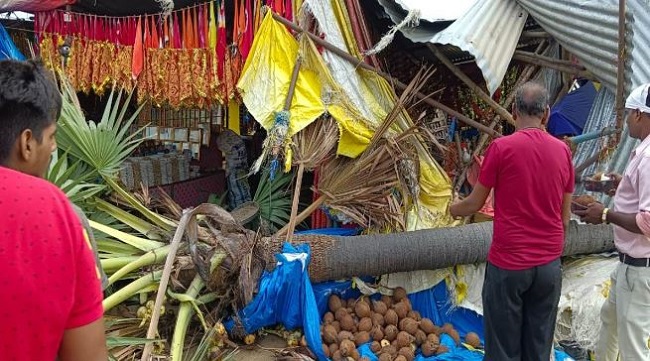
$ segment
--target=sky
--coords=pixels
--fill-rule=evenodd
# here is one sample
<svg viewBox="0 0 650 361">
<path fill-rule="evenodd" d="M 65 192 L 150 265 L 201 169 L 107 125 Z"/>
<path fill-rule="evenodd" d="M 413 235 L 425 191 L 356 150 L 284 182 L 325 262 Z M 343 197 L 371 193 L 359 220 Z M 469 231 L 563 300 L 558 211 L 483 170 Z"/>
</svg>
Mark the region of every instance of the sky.
<svg viewBox="0 0 650 361">
<path fill-rule="evenodd" d="M 468 9 L 475 3 L 481 0 L 393 0 L 398 4 L 408 11 L 412 9 L 419 9 L 421 12 L 420 18 L 432 22 L 443 20 L 455 20 L 467 12 Z"/>
</svg>

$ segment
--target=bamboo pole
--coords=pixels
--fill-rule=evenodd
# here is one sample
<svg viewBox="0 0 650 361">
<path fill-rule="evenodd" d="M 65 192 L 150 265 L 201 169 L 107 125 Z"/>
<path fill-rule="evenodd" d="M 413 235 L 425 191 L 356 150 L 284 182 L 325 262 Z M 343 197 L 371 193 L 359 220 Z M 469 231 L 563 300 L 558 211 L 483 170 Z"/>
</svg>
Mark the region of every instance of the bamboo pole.
<svg viewBox="0 0 650 361">
<path fill-rule="evenodd" d="M 548 38 L 552 37 L 545 31 L 523 31 L 521 37 L 524 38 L 530 39 L 541 38 Z"/>
<path fill-rule="evenodd" d="M 556 59 L 551 57 L 536 53 L 532 52 L 528 52 L 520 50 L 516 50 L 513 56 L 518 57 L 537 59 L 551 63 L 555 64 L 558 66 L 565 66 L 571 68 L 575 68 L 576 70 L 585 71 L 586 69 L 584 66 L 573 62 L 569 60 L 560 59 Z"/>
<path fill-rule="evenodd" d="M 304 33 L 315 43 L 327 49 L 333 53 L 354 65 L 373 72 L 392 83 L 397 87 L 403 90 L 407 88 L 407 85 L 395 78 L 354 57 L 343 50 L 333 45 L 310 32 L 303 29 L 294 23 L 273 12 L 272 15 L 274 19 L 298 33 Z M 481 123 L 471 119 L 464 115 L 435 100 L 431 99 L 419 91 L 416 95 L 419 99 L 433 107 L 437 108 L 450 115 L 455 117 L 462 122 L 489 134 L 494 137 L 498 137 L 502 135 Z"/>
<path fill-rule="evenodd" d="M 541 66 L 560 71 L 560 72 L 571 75 L 581 77 L 592 80 L 596 79 L 592 74 L 583 68 L 574 65 L 570 66 L 565 64 L 558 60 L 552 58 L 536 56 L 531 56 L 530 54 L 526 53 L 519 52 L 518 54 L 516 51 L 512 59 L 521 61 L 527 63 Z"/>
<path fill-rule="evenodd" d="M 438 59 L 455 75 L 467 86 L 473 91 L 485 102 L 495 110 L 497 114 L 514 126 L 514 121 L 512 116 L 508 111 L 495 101 L 474 82 L 455 65 L 433 44 L 426 44 L 429 48 Z"/>
<path fill-rule="evenodd" d="M 303 221 L 308 217 L 324 203 L 327 199 L 326 195 L 321 195 L 319 198 L 295 217 L 295 223 L 299 223 Z M 287 224 L 275 234 L 275 237 L 280 237 L 287 232 L 289 228 L 289 224 Z"/>
<path fill-rule="evenodd" d="M 617 78 L 616 97 L 616 128 L 621 130 L 623 126 L 625 94 L 624 95 L 625 90 L 624 86 L 625 80 L 625 66 L 627 55 L 626 56 L 625 36 L 626 26 L 625 22 L 626 2 L 625 0 L 619 0 L 619 25 L 618 34 L 619 38 L 618 49 Z M 620 138 L 620 134 L 617 134 L 615 138 L 617 143 Z"/>
<path fill-rule="evenodd" d="M 298 207 L 303 175 L 305 168 L 303 163 L 300 163 L 298 170 L 296 182 L 294 191 L 291 211 L 291 215 L 288 226 L 289 226 L 287 240 L 290 244 L 292 239 L 295 228 L 296 221 L 295 219 Z M 287 111 L 290 109 L 297 82 L 297 80 L 302 61 L 301 57 L 299 55 L 294 66 L 291 80 L 287 97 L 285 101 L 284 110 Z"/>
<path fill-rule="evenodd" d="M 305 166 L 301 161 L 298 168 L 295 187 L 293 197 L 291 212 L 290 218 L 288 226 L 287 242 L 290 243 L 292 242 L 294 232 L 296 224 L 296 219 L 299 202 L 300 194 Z"/>
</svg>

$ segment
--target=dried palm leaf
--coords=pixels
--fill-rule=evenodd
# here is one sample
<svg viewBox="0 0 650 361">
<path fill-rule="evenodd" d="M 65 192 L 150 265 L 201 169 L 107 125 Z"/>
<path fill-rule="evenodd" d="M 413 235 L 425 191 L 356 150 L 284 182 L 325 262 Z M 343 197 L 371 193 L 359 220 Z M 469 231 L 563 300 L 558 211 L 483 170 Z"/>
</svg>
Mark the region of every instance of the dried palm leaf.
<svg viewBox="0 0 650 361">
<path fill-rule="evenodd" d="M 290 219 L 288 226 L 288 232 L 287 241 L 291 242 L 296 223 L 296 218 L 298 207 L 303 175 L 305 170 L 312 170 L 335 155 L 335 150 L 338 140 L 338 128 L 334 121 L 329 115 L 325 115 L 317 120 L 295 135 L 291 146 L 293 153 L 293 163 L 298 165 L 296 181 L 293 197 Z"/>
<path fill-rule="evenodd" d="M 419 195 L 417 161 L 423 147 L 420 141 L 421 137 L 418 124 L 407 124 L 402 120 L 407 117 L 407 106 L 415 101 L 416 95 L 433 74 L 433 70 L 424 68 L 419 71 L 406 89 L 401 95 L 384 121 L 377 129 L 366 150 L 356 159 L 339 158 L 328 161 L 323 167 L 318 186 L 321 197 L 294 219 L 296 223 L 301 221 L 323 204 L 343 214 L 348 218 L 366 228 L 401 230 L 405 229 L 404 209 L 404 198 L 416 199 Z M 284 234 L 288 226 L 279 231 L 278 235 Z M 402 192 L 396 190 L 401 184 Z"/>
</svg>

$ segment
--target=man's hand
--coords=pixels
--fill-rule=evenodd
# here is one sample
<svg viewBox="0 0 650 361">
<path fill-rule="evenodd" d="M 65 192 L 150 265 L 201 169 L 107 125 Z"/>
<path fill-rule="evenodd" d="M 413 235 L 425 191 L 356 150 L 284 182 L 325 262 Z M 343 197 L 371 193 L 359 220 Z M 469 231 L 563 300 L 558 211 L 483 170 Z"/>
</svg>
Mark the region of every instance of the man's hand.
<svg viewBox="0 0 650 361">
<path fill-rule="evenodd" d="M 612 197 L 614 196 L 619 185 L 622 179 L 622 175 L 615 173 L 609 173 L 606 175 L 612 179 L 614 183 L 613 188 L 606 190 L 606 192 L 605 193 Z"/>
<path fill-rule="evenodd" d="M 596 202 L 588 205 L 586 209 L 582 209 L 576 210 L 575 209 L 573 213 L 581 217 L 581 221 L 590 224 L 602 224 L 602 215 L 605 208 L 603 204 Z"/>
</svg>

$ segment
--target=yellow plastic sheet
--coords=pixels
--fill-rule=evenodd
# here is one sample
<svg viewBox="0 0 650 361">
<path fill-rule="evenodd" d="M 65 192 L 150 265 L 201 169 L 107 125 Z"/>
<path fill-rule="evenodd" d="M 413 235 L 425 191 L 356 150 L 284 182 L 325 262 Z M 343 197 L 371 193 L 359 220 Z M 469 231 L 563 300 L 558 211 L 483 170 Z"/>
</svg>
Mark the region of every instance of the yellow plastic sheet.
<svg viewBox="0 0 650 361">
<path fill-rule="evenodd" d="M 290 110 L 289 128 L 287 134 L 288 139 L 307 126 L 327 110 L 339 124 L 340 136 L 338 154 L 350 157 L 357 157 L 365 148 L 373 134 L 357 111 L 342 99 L 324 104 L 324 90 L 330 94 L 339 92 L 314 45 L 305 37 L 307 44 L 300 49 L 299 45 L 283 25 L 274 20 L 268 11 L 252 44 L 251 54 L 244 65 L 241 77 L 237 85 L 241 92 L 243 101 L 254 118 L 268 131 L 273 125 L 276 112 L 282 110 L 287 96 L 294 65 L 299 54 L 304 60 L 300 70 Z"/>
<path fill-rule="evenodd" d="M 337 153 L 352 158 L 357 156 L 367 147 L 377 125 L 383 120 L 395 101 L 392 89 L 384 79 L 369 71 L 357 69 L 357 74 L 361 80 L 360 85 L 365 104 L 370 110 L 373 119 L 367 119 L 351 102 L 345 90 L 336 81 L 314 45 L 307 37 L 303 37 L 300 44 L 295 40 L 283 25 L 274 20 L 268 11 L 253 42 L 251 53 L 245 64 L 238 85 L 244 102 L 252 116 L 268 131 L 273 125 L 275 113 L 282 110 L 288 91 L 293 67 L 299 54 L 303 59 L 290 111 L 288 138 L 303 129 L 326 111 L 336 120 L 339 126 L 340 136 Z M 419 202 L 421 208 L 409 215 L 410 228 L 422 229 L 449 225 L 452 221 L 447 212 L 452 193 L 450 181 L 437 162 L 420 159 L 420 176 L 421 194 Z M 343 32 L 348 49 L 352 54 L 359 55 L 347 18 L 337 1 L 333 0 L 340 28 L 348 30 Z M 287 168 L 291 163 L 284 163 Z"/>
</svg>

